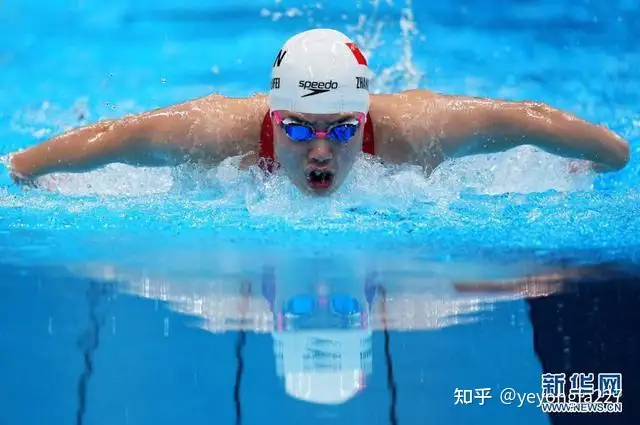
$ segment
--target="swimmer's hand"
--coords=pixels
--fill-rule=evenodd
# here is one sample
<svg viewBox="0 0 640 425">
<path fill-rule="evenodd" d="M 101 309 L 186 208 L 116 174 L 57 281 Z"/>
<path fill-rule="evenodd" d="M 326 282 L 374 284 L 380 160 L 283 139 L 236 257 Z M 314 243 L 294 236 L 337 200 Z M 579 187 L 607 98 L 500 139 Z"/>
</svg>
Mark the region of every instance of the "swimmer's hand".
<svg viewBox="0 0 640 425">
<path fill-rule="evenodd" d="M 35 188 L 36 186 L 35 181 L 32 179 L 27 178 L 18 173 L 14 172 L 10 169 L 9 174 L 9 175 L 13 182 L 18 185 L 22 186 Z"/>
<path fill-rule="evenodd" d="M 597 173 L 605 173 L 619 171 L 611 167 L 604 164 L 587 161 L 582 161 L 576 160 L 570 162 L 568 167 L 568 171 L 573 174 L 594 172 Z"/>
<path fill-rule="evenodd" d="M 591 162 L 590 161 L 589 166 L 591 170 L 597 173 L 607 173 L 612 172 L 619 171 L 619 169 L 600 163 Z"/>
<path fill-rule="evenodd" d="M 22 175 L 18 173 L 11 169 L 9 169 L 9 176 L 15 184 L 24 188 L 33 189 L 41 189 L 43 188 L 51 191 L 56 190 L 54 186 L 50 184 L 42 184 L 35 178 L 30 178 Z"/>
<path fill-rule="evenodd" d="M 36 188 L 37 186 L 35 180 L 23 175 L 17 171 L 11 166 L 13 154 L 9 154 L 6 158 L 3 158 L 3 161 L 7 166 L 8 175 L 14 184 L 24 187 Z"/>
</svg>

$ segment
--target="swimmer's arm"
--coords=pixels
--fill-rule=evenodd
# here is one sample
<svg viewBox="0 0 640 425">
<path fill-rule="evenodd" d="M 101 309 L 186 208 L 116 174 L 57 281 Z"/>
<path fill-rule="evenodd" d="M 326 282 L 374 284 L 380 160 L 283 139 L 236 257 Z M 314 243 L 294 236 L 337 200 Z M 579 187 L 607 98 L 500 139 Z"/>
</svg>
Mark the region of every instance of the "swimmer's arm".
<svg viewBox="0 0 640 425">
<path fill-rule="evenodd" d="M 238 99 L 225 98 L 221 96 L 209 96 L 169 107 L 113 120 L 102 121 L 63 133 L 49 140 L 9 156 L 9 169 L 14 179 L 19 182 L 27 182 L 45 174 L 57 172 L 86 172 L 115 162 L 138 166 L 159 166 L 174 165 L 184 162 L 205 159 L 211 162 L 220 162 L 226 155 L 241 154 L 237 151 L 242 144 L 231 145 L 230 138 L 243 136 L 243 130 L 234 126 L 241 123 L 233 119 L 216 119 L 222 111 L 247 115 L 247 105 Z"/>
<path fill-rule="evenodd" d="M 44 142 L 9 155 L 9 166 L 12 177 L 17 181 L 23 183 L 49 173 L 62 172 L 84 172 L 99 168 L 110 163 L 117 162 L 140 165 L 156 165 L 161 161 L 153 160 L 151 154 L 154 150 L 149 142 L 138 137 L 140 132 L 140 123 L 136 121 L 137 117 L 126 117 L 121 119 L 100 121 L 90 125 L 68 131 L 54 137 Z"/>
<path fill-rule="evenodd" d="M 573 115 L 541 103 L 504 101 L 463 97 L 454 97 L 442 96 L 433 101 L 438 103 L 436 115 L 444 154 L 451 157 L 502 152 L 521 145 L 533 145 L 547 152 L 565 157 L 591 161 L 595 170 L 601 172 L 621 170 L 629 161 L 629 144 L 617 135 L 604 127 L 591 124 Z"/>
</svg>

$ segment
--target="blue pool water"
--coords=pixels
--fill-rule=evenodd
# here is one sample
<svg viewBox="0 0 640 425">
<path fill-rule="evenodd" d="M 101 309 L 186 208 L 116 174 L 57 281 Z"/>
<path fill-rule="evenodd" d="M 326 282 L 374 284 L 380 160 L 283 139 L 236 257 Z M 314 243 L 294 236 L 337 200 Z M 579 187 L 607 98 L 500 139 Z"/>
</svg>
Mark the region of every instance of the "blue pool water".
<svg viewBox="0 0 640 425">
<path fill-rule="evenodd" d="M 639 292 L 637 287 L 640 223 L 638 181 L 640 58 L 637 49 L 639 7 L 631 1 L 408 2 L 187 1 L 26 1 L 0 4 L 0 155 L 32 145 L 64 130 L 103 118 L 122 116 L 216 92 L 238 97 L 265 90 L 276 48 L 294 32 L 320 25 L 334 26 L 354 37 L 368 54 L 377 76 L 374 86 L 379 93 L 418 87 L 449 93 L 546 102 L 616 130 L 633 144 L 631 162 L 623 171 L 606 175 L 568 174 L 567 162 L 525 146 L 501 155 L 478 156 L 443 164 L 429 179 L 410 167 L 388 168 L 362 158 L 344 187 L 331 199 L 309 200 L 279 176 L 263 181 L 229 161 L 215 170 L 139 169 L 116 165 L 85 174 L 58 174 L 41 179 L 42 190 L 24 190 L 13 185 L 2 167 L 0 184 L 0 424 L 56 424 L 295 423 L 447 424 L 480 423 L 512 424 L 637 423 Z M 548 415 L 535 406 L 504 405 L 497 397 L 504 388 L 539 393 L 542 373 L 623 373 L 624 414 Z M 276 310 L 298 295 L 313 292 L 356 299 L 370 313 L 359 327 L 293 320 L 293 328 L 279 329 Z M 492 399 L 456 406 L 455 389 L 492 388 Z"/>
</svg>

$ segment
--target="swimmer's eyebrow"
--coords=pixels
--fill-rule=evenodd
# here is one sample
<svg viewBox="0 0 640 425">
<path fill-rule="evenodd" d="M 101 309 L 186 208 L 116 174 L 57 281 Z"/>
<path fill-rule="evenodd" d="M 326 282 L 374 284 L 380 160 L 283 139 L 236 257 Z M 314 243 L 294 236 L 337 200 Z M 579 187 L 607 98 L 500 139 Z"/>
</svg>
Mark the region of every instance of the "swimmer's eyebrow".
<svg viewBox="0 0 640 425">
<path fill-rule="evenodd" d="M 283 117 L 283 121 L 289 120 L 287 121 L 292 122 L 293 122 L 297 124 L 309 125 L 313 125 L 314 124 L 298 116 L 292 115 L 290 115 L 286 117 Z"/>
<path fill-rule="evenodd" d="M 290 112 L 290 114 L 289 112 L 285 118 L 291 119 L 303 122 L 309 122 L 296 113 Z"/>
<path fill-rule="evenodd" d="M 355 120 L 359 119 L 358 118 L 358 116 L 353 115 L 350 115 L 343 117 L 333 122 L 335 124 L 343 123 Z"/>
</svg>

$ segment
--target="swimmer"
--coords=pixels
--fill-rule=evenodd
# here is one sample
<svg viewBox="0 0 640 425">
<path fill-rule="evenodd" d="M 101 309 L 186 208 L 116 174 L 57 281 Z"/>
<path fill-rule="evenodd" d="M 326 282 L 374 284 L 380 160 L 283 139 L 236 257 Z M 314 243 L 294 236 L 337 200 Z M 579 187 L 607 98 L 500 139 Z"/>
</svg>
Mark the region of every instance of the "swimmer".
<svg viewBox="0 0 640 425">
<path fill-rule="evenodd" d="M 448 95 L 422 90 L 411 90 L 393 94 L 370 94 L 369 87 L 372 75 L 365 57 L 353 41 L 341 32 L 329 29 L 315 29 L 296 34 L 274 55 L 269 92 L 242 98 L 234 98 L 213 94 L 175 105 L 117 119 L 101 121 L 66 132 L 42 143 L 9 155 L 8 167 L 15 182 L 33 185 L 38 177 L 55 172 L 86 172 L 115 162 L 138 166 L 171 166 L 186 163 L 213 167 L 228 157 L 241 155 L 243 167 L 258 163 L 268 173 L 280 168 L 300 190 L 315 195 L 329 195 L 341 186 L 361 152 L 372 155 L 387 163 L 403 163 L 419 165 L 428 173 L 445 160 L 470 155 L 503 152 L 521 145 L 531 145 L 558 156 L 583 160 L 598 172 L 619 171 L 629 162 L 630 149 L 627 142 L 605 127 L 592 124 L 568 113 L 539 102 L 521 102 Z"/>
</svg>

